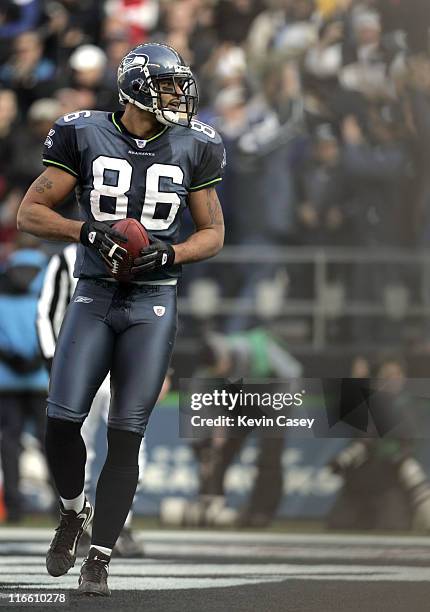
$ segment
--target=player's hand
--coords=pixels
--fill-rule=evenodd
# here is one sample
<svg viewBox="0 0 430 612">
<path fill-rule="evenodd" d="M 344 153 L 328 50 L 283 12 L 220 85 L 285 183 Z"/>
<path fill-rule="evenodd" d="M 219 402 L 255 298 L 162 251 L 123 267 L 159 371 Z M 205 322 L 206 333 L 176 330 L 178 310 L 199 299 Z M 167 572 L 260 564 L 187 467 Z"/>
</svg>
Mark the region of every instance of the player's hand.
<svg viewBox="0 0 430 612">
<path fill-rule="evenodd" d="M 136 276 L 143 275 L 153 271 L 159 268 L 167 268 L 174 264 L 175 256 L 175 251 L 171 245 L 155 239 L 151 244 L 140 251 L 140 257 L 135 258 L 131 273 Z"/>
<path fill-rule="evenodd" d="M 86 222 L 82 225 L 80 235 L 80 241 L 84 246 L 91 247 L 97 250 L 109 268 L 113 269 L 116 262 L 122 262 L 127 258 L 128 254 L 125 248 L 118 245 L 116 241 L 127 242 L 127 237 L 122 234 L 111 227 L 109 223 L 94 221 L 92 222 Z"/>
</svg>

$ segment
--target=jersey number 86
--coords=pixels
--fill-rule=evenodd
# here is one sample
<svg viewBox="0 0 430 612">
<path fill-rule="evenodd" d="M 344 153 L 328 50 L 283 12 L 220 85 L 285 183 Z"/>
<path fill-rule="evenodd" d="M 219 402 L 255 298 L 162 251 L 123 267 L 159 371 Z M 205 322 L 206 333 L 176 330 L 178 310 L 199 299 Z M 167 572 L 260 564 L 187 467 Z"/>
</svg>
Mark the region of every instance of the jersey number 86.
<svg viewBox="0 0 430 612">
<path fill-rule="evenodd" d="M 129 199 L 127 194 L 131 187 L 133 169 L 130 163 L 125 159 L 100 156 L 94 160 L 92 165 L 93 177 L 93 188 L 90 194 L 91 211 L 95 219 L 102 221 L 125 218 L 127 217 Z M 146 170 L 145 195 L 140 221 L 144 227 L 150 231 L 165 230 L 172 224 L 180 207 L 180 196 L 174 192 L 163 192 L 159 190 L 160 178 L 170 178 L 176 185 L 182 185 L 184 176 L 180 166 L 155 163 Z M 115 199 L 115 213 L 102 212 L 100 204 L 101 196 L 106 196 Z M 167 218 L 155 218 L 156 207 L 157 203 L 169 204 L 170 208 Z M 105 183 L 106 170 L 116 172 L 116 185 L 109 185 Z"/>
</svg>

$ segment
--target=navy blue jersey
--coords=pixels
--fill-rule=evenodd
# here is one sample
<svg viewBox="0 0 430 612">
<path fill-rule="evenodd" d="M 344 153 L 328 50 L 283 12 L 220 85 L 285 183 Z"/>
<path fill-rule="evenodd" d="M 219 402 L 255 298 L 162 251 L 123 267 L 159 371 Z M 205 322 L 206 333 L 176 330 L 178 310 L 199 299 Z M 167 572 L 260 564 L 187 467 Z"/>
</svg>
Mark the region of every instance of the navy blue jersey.
<svg viewBox="0 0 430 612">
<path fill-rule="evenodd" d="M 58 167 L 79 179 L 76 191 L 81 220 L 113 221 L 128 217 L 137 219 L 156 238 L 172 244 L 176 243 L 179 233 L 182 213 L 187 206 L 187 193 L 215 185 L 220 181 L 225 161 L 224 147 L 218 134 L 212 127 L 194 120 L 191 128 L 160 125 L 159 133 L 147 140 L 139 139 L 128 132 L 121 122 L 122 112 L 112 113 L 96 111 L 81 111 L 61 117 L 49 132 L 45 142 L 43 157 L 43 165 Z M 107 277 L 107 271 L 104 263 L 96 250 L 79 245 L 74 273 L 75 277 Z M 158 280 L 179 277 L 181 266 L 174 266 L 169 270 L 156 271 L 148 280 Z"/>
</svg>

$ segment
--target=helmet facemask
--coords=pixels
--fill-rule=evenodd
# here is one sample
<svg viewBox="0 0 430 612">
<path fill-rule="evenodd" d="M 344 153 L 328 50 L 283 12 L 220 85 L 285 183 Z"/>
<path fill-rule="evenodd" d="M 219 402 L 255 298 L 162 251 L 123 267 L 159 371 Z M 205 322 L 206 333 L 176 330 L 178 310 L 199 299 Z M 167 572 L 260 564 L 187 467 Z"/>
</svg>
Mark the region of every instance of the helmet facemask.
<svg viewBox="0 0 430 612">
<path fill-rule="evenodd" d="M 157 108 L 155 113 L 160 121 L 167 124 L 184 125 L 189 128 L 192 118 L 196 115 L 198 106 L 198 96 L 196 83 L 194 78 L 191 73 L 188 76 L 175 74 L 171 75 L 159 75 L 155 78 L 151 76 L 151 82 L 150 89 L 155 94 L 157 102 Z M 170 105 L 163 106 L 163 96 L 174 94 L 175 98 L 170 101 Z M 177 105 L 177 108 L 172 108 L 171 104 Z"/>
</svg>

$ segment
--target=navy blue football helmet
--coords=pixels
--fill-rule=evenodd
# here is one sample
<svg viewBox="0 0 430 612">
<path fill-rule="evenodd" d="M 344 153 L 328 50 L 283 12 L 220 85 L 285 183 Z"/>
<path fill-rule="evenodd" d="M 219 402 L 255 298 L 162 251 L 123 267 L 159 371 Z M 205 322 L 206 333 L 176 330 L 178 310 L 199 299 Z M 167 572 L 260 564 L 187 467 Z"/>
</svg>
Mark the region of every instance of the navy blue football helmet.
<svg viewBox="0 0 430 612">
<path fill-rule="evenodd" d="M 118 69 L 118 85 L 120 104 L 132 103 L 141 109 L 155 114 L 158 121 L 164 124 L 184 125 L 189 127 L 192 119 L 197 112 L 198 104 L 198 93 L 195 79 L 190 68 L 173 48 L 163 44 L 153 43 L 146 43 L 133 48 L 122 60 Z M 175 97 L 168 106 L 163 106 L 161 94 L 172 93 Z"/>
</svg>

